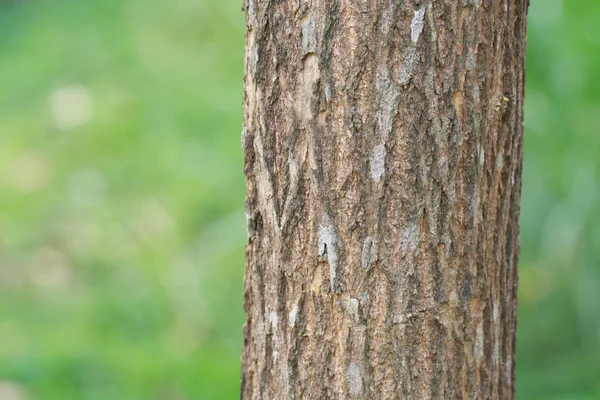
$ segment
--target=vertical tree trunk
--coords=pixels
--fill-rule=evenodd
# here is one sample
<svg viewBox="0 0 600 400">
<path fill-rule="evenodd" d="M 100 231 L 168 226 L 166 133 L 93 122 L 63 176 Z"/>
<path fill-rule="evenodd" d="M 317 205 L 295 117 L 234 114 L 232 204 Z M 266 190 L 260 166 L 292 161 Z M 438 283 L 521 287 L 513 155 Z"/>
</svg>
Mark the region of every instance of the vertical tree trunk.
<svg viewBox="0 0 600 400">
<path fill-rule="evenodd" d="M 244 0 L 247 19 L 243 145 L 247 180 L 248 245 L 245 284 L 246 323 L 244 333 L 242 399 L 513 399 L 519 209 L 521 187 L 526 0 Z"/>
</svg>

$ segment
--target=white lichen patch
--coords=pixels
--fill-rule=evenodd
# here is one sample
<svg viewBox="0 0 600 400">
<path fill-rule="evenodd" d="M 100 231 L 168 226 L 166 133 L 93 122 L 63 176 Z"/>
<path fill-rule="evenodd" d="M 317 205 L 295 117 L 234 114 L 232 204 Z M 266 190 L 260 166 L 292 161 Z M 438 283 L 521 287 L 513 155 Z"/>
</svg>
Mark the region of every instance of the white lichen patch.
<svg viewBox="0 0 600 400">
<path fill-rule="evenodd" d="M 253 15 L 254 17 L 256 10 L 256 8 L 255 4 L 256 0 L 249 0 L 248 3 L 247 10 L 248 16 L 252 17 Z"/>
<path fill-rule="evenodd" d="M 403 324 L 405 323 L 407 319 L 407 315 L 403 314 L 396 314 L 398 315 L 394 315 L 392 320 L 394 324 Z"/>
<path fill-rule="evenodd" d="M 502 152 L 501 152 L 497 155 L 496 162 L 496 169 L 497 171 L 501 171 L 504 165 L 504 161 Z"/>
<path fill-rule="evenodd" d="M 454 305 L 454 306 L 458 305 L 459 301 L 458 293 L 454 290 L 452 290 L 449 297 L 450 299 L 450 304 Z"/>
<path fill-rule="evenodd" d="M 278 317 L 277 313 L 272 311 L 272 312 L 269 313 L 269 321 L 274 331 L 277 327 L 278 323 Z"/>
<path fill-rule="evenodd" d="M 375 182 L 379 182 L 385 173 L 385 160 L 387 151 L 384 144 L 377 144 L 373 149 L 370 161 L 370 173 L 371 177 Z"/>
<path fill-rule="evenodd" d="M 375 246 L 373 239 L 370 235 L 365 240 L 362 247 L 361 262 L 361 266 L 366 269 L 371 266 L 374 262 L 376 257 Z"/>
<path fill-rule="evenodd" d="M 308 20 L 304 22 L 301 26 L 301 48 L 305 53 L 310 52 L 314 52 L 317 47 L 317 33 L 314 20 L 309 18 Z"/>
<path fill-rule="evenodd" d="M 513 363 L 513 359 L 511 354 L 508 354 L 508 356 L 504 363 L 505 367 L 504 374 L 504 379 L 507 384 L 513 383 L 512 382 L 512 378 L 513 366 L 512 368 Z"/>
<path fill-rule="evenodd" d="M 299 166 L 295 159 L 290 155 L 288 158 L 288 165 L 290 181 L 291 186 L 295 186 L 297 184 L 298 178 Z"/>
<path fill-rule="evenodd" d="M 493 358 L 494 364 L 498 365 L 500 361 L 500 343 L 497 339 L 494 344 L 494 353 Z"/>
<path fill-rule="evenodd" d="M 288 323 L 289 327 L 293 328 L 295 325 L 297 317 L 298 311 L 298 305 L 296 304 L 295 303 L 292 307 L 292 308 L 288 315 Z"/>
<path fill-rule="evenodd" d="M 351 362 L 348 367 L 346 372 L 347 386 L 349 394 L 353 396 L 356 396 L 361 394 L 363 390 L 363 379 L 359 367 L 353 362 Z"/>
<path fill-rule="evenodd" d="M 483 323 L 479 322 L 476 329 L 476 334 L 474 346 L 473 350 L 475 358 L 477 359 L 481 359 L 483 357 L 484 353 L 484 342 Z"/>
<path fill-rule="evenodd" d="M 402 65 L 398 76 L 398 80 L 399 84 L 403 86 L 408 84 L 416 72 L 417 67 L 419 62 L 419 56 L 416 47 L 411 46 L 406 48 L 403 57 Z"/>
<path fill-rule="evenodd" d="M 248 130 L 246 126 L 244 126 L 241 132 L 241 141 L 242 149 L 245 149 L 248 138 Z"/>
<path fill-rule="evenodd" d="M 245 210 L 246 224 L 248 230 L 250 229 L 251 215 L 246 211 Z M 248 233 L 250 233 L 249 231 Z"/>
<path fill-rule="evenodd" d="M 351 298 L 347 301 L 346 308 L 346 312 L 356 321 L 358 321 L 359 317 L 359 300 L 355 298 Z"/>
<path fill-rule="evenodd" d="M 323 215 L 318 234 L 318 254 L 321 256 L 326 256 L 330 269 L 330 280 L 331 288 L 333 291 L 336 276 L 337 264 L 337 246 L 338 240 L 334 228 L 328 215 L 324 214 Z"/>
<path fill-rule="evenodd" d="M 406 261 L 406 276 L 411 276 L 414 272 L 413 262 L 418 245 L 420 241 L 421 230 L 420 226 L 417 221 L 413 221 L 407 223 L 407 224 L 402 231 L 402 236 L 401 238 L 402 242 L 401 246 L 402 254 Z"/>
<path fill-rule="evenodd" d="M 485 162 L 485 149 L 482 147 L 480 147 L 479 152 L 479 162 L 480 166 L 483 166 Z"/>
<path fill-rule="evenodd" d="M 473 98 L 473 102 L 476 104 L 478 104 L 480 100 L 480 89 L 478 84 L 474 84 L 473 87 L 472 94 Z"/>
<path fill-rule="evenodd" d="M 411 39 L 412 43 L 416 44 L 423 30 L 423 22 L 425 13 L 425 9 L 424 5 L 421 9 L 414 11 L 414 15 L 411 24 Z"/>
<path fill-rule="evenodd" d="M 410 253 L 415 251 L 419 243 L 420 239 L 420 225 L 416 222 L 410 222 L 406 225 L 402 231 L 402 251 L 403 255 Z"/>
<path fill-rule="evenodd" d="M 277 334 L 278 321 L 279 319 L 277 313 L 273 311 L 271 311 L 268 316 L 270 325 L 271 325 L 271 330 L 273 337 L 273 351 L 272 353 L 274 361 L 277 361 L 279 354 L 279 340 Z"/>
<path fill-rule="evenodd" d="M 376 75 L 375 84 L 377 89 L 381 92 L 383 92 L 388 89 L 390 85 L 389 70 L 387 66 L 379 66 L 377 70 Z"/>
<path fill-rule="evenodd" d="M 259 57 L 258 44 L 254 44 L 250 47 L 251 51 L 251 64 L 250 62 L 252 74 L 254 75 L 257 73 L 258 69 Z"/>
</svg>

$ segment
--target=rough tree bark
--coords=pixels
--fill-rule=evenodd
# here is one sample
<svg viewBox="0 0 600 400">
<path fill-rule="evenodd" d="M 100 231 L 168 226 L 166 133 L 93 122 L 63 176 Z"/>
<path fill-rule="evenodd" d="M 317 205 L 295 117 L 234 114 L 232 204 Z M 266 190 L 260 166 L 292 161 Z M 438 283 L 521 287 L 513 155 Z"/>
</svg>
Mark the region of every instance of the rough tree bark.
<svg viewBox="0 0 600 400">
<path fill-rule="evenodd" d="M 521 187 L 526 0 L 244 0 L 247 20 L 243 143 L 247 181 L 248 244 L 246 252 L 244 349 L 242 364 L 242 399 L 513 399 L 519 209 Z"/>
</svg>

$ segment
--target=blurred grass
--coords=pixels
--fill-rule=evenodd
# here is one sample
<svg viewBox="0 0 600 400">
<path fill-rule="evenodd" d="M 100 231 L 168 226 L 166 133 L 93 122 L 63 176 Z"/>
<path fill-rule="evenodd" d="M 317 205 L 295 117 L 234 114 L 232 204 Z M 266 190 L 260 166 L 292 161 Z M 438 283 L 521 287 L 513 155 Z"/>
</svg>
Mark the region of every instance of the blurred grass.
<svg viewBox="0 0 600 400">
<path fill-rule="evenodd" d="M 245 237 L 243 205 L 244 182 L 240 166 L 240 145 L 243 39 L 243 18 L 239 5 L 232 2 L 160 1 L 29 1 L 0 5 L 0 380 L 19 383 L 36 399 L 196 399 L 236 398 L 239 388 L 239 353 L 241 345 L 243 248 Z"/>
<path fill-rule="evenodd" d="M 231 399 L 238 398 L 241 337 L 244 228 L 242 157 L 240 146 L 243 42 L 244 27 L 240 1 L 87 0 L 17 0 L 0 2 L 0 399 L 18 400 L 21 392 L 34 399 L 166 399 Z M 600 170 L 600 74 L 600 3 L 593 1 L 532 0 L 528 33 L 526 124 L 517 369 L 517 398 L 522 399 L 600 399 L 600 203 L 598 189 Z"/>
<path fill-rule="evenodd" d="M 523 186 L 518 328 L 517 337 L 517 397 L 521 399 L 600 399 L 600 89 L 600 23 L 600 2 L 593 0 L 576 1 L 532 0 L 529 13 L 525 117 L 525 158 Z"/>
</svg>

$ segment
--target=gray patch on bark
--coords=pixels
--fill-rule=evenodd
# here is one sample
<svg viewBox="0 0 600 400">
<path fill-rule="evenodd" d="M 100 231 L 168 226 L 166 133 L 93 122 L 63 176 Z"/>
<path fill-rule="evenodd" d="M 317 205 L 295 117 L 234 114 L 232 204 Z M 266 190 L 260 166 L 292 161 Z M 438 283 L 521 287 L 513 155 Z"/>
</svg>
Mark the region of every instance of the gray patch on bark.
<svg viewBox="0 0 600 400">
<path fill-rule="evenodd" d="M 354 298 L 350 298 L 347 302 L 346 306 L 346 310 L 348 314 L 352 317 L 354 321 L 358 321 L 359 317 L 359 303 L 358 299 Z"/>
<path fill-rule="evenodd" d="M 334 93 L 333 87 L 328 83 L 325 88 L 325 98 L 327 102 L 330 102 L 333 97 Z"/>
<path fill-rule="evenodd" d="M 288 321 L 289 327 L 293 328 L 295 325 L 296 320 L 298 312 L 298 306 L 299 305 L 295 304 L 292 306 L 292 310 L 289 313 L 288 317 Z"/>
<path fill-rule="evenodd" d="M 321 223 L 318 234 L 318 255 L 327 257 L 327 261 L 330 267 L 330 281 L 331 289 L 333 292 L 336 275 L 337 261 L 337 247 L 338 239 L 335 233 L 335 230 L 328 215 L 323 214 Z"/>
<path fill-rule="evenodd" d="M 485 150 L 482 146 L 479 150 L 479 165 L 482 166 L 484 165 L 485 161 Z"/>
<path fill-rule="evenodd" d="M 476 335 L 473 352 L 474 356 L 476 359 L 480 359 L 483 357 L 484 353 L 484 339 L 483 324 L 484 323 L 480 322 L 477 324 L 476 331 Z"/>
<path fill-rule="evenodd" d="M 346 372 L 347 385 L 350 395 L 355 396 L 360 395 L 363 390 L 363 379 L 359 368 L 355 362 L 351 362 Z"/>
<path fill-rule="evenodd" d="M 248 132 L 247 128 L 244 126 L 241 133 L 241 145 L 243 150 L 247 149 L 246 148 L 246 144 L 247 140 Z"/>
<path fill-rule="evenodd" d="M 368 236 L 363 243 L 361 257 L 361 266 L 365 269 L 369 267 L 374 263 L 376 256 L 375 246 L 372 236 Z"/>
<path fill-rule="evenodd" d="M 414 15 L 411 24 L 411 39 L 412 43 L 416 44 L 421 33 L 423 29 L 423 23 L 425 12 L 425 6 L 422 6 L 420 10 L 414 11 Z"/>
<path fill-rule="evenodd" d="M 470 51 L 467 57 L 466 62 L 466 66 L 467 70 L 474 70 L 476 66 L 477 58 L 477 57 L 474 51 Z"/>
<path fill-rule="evenodd" d="M 269 320 L 271 327 L 273 338 L 273 349 L 272 353 L 274 361 L 277 361 L 279 354 L 279 341 L 277 333 L 278 323 L 278 317 L 277 313 L 273 311 L 269 313 Z"/>
<path fill-rule="evenodd" d="M 384 144 L 377 144 L 373 149 L 370 161 L 371 173 L 371 178 L 376 182 L 380 181 L 383 176 L 385 172 L 385 165 L 386 149 Z"/>
<path fill-rule="evenodd" d="M 496 168 L 498 171 L 502 171 L 504 165 L 504 161 L 502 152 L 499 152 L 496 159 Z"/>
<path fill-rule="evenodd" d="M 253 17 L 255 14 L 255 6 L 254 4 L 256 0 L 248 0 L 248 2 L 247 13 L 249 17 Z"/>
<path fill-rule="evenodd" d="M 413 221 L 408 223 L 402 231 L 402 256 L 407 258 L 406 259 L 407 270 L 406 274 L 409 275 L 414 272 L 413 264 L 414 254 L 417 249 L 420 239 L 421 230 L 419 225 L 417 221 Z"/>
<path fill-rule="evenodd" d="M 414 75 L 416 71 L 419 62 L 419 58 L 417 48 L 413 46 L 408 46 L 405 50 L 403 57 L 402 65 L 398 77 L 398 81 L 400 85 L 404 86 L 408 84 Z"/>
<path fill-rule="evenodd" d="M 360 300 L 360 306 L 363 307 L 366 305 L 368 300 L 369 300 L 369 296 L 367 292 L 364 292 Z"/>
<path fill-rule="evenodd" d="M 311 52 L 315 52 L 317 48 L 317 33 L 314 20 L 310 19 L 303 23 L 301 27 L 301 47 L 303 52 L 306 53 Z"/>
</svg>

